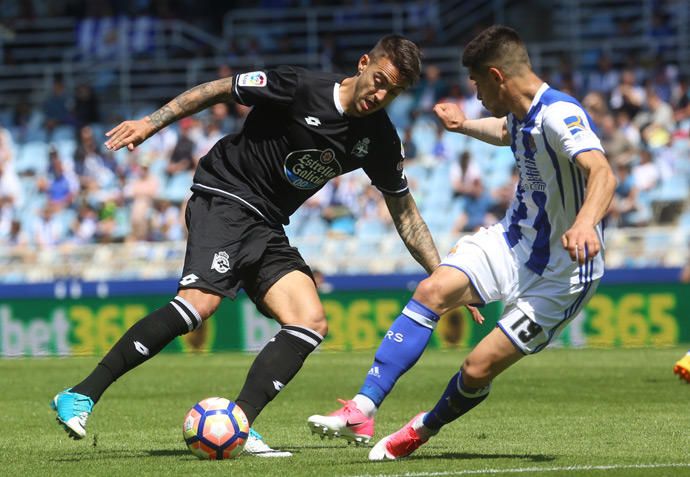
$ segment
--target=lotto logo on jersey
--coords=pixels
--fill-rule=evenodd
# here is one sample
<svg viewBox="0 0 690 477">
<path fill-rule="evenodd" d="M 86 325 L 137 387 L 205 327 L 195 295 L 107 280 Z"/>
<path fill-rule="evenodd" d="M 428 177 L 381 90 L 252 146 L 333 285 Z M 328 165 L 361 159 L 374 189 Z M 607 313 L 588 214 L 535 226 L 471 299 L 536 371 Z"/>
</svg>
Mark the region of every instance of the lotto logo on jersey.
<svg viewBox="0 0 690 477">
<path fill-rule="evenodd" d="M 266 74 L 262 71 L 256 71 L 247 73 L 240 74 L 238 78 L 238 85 L 245 87 L 263 87 L 267 84 L 267 79 Z"/>
<path fill-rule="evenodd" d="M 584 123 L 583 119 L 579 116 L 570 116 L 564 120 L 566 125 L 573 136 L 580 132 L 584 131 L 585 129 Z"/>
</svg>

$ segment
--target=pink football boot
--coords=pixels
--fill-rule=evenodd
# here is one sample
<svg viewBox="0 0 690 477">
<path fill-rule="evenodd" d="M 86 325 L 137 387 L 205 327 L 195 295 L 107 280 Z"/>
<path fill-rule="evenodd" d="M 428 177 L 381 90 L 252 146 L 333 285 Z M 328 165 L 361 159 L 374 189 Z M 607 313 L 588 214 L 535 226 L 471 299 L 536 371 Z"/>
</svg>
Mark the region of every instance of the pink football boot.
<svg viewBox="0 0 690 477">
<path fill-rule="evenodd" d="M 329 438 L 338 437 L 346 439 L 348 443 L 353 442 L 356 444 L 368 444 L 374 432 L 374 419 L 366 416 L 357 407 L 354 401 L 337 400 L 344 406 L 343 407 L 325 416 L 321 415 L 313 415 L 308 418 L 308 425 L 313 433 L 321 436 L 322 438 L 328 436 Z"/>
<path fill-rule="evenodd" d="M 407 456 L 411 454 L 423 444 L 428 441 L 428 438 L 424 439 L 416 432 L 415 427 L 421 425 L 421 420 L 425 413 L 421 412 L 413 418 L 404 426 L 396 432 L 385 437 L 375 444 L 369 454 L 369 460 L 384 460 L 386 459 L 393 460 Z"/>
</svg>

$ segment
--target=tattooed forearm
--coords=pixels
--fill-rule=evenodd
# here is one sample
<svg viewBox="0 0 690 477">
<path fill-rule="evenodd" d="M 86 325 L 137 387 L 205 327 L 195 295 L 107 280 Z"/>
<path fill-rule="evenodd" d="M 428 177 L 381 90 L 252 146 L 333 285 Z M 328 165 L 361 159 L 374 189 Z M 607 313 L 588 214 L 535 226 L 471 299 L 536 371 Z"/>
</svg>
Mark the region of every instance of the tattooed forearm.
<svg viewBox="0 0 690 477">
<path fill-rule="evenodd" d="M 157 131 L 158 130 L 171 123 L 175 120 L 175 114 L 168 104 L 161 108 L 149 116 L 152 124 L 156 127 Z"/>
<path fill-rule="evenodd" d="M 233 100 L 231 93 L 232 87 L 232 78 L 224 78 L 196 86 L 186 91 L 149 116 L 151 122 L 157 131 L 181 118 L 191 115 L 219 102 L 228 102 Z"/>
<path fill-rule="evenodd" d="M 440 262 L 440 258 L 432 237 L 426 224 L 418 211 L 411 194 L 400 198 L 386 196 L 385 200 L 394 222 L 399 235 L 414 259 L 424 267 L 426 271 L 430 273 L 437 267 Z"/>
</svg>

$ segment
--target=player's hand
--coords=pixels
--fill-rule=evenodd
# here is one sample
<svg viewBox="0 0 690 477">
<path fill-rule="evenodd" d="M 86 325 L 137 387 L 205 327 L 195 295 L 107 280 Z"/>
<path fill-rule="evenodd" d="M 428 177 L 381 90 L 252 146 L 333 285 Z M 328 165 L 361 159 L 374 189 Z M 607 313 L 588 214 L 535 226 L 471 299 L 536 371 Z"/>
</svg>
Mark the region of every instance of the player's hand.
<svg viewBox="0 0 690 477">
<path fill-rule="evenodd" d="M 466 305 L 466 309 L 468 310 L 471 315 L 473 320 L 478 324 L 483 324 L 484 320 L 484 319 L 483 315 L 479 312 L 478 308 L 471 305 Z"/>
<path fill-rule="evenodd" d="M 582 265 L 591 260 L 600 252 L 601 246 L 595 227 L 590 225 L 575 223 L 561 238 L 562 244 L 565 250 L 567 250 L 572 260 L 577 262 Z"/>
<path fill-rule="evenodd" d="M 453 103 L 440 103 L 435 105 L 433 111 L 441 121 L 445 129 L 454 132 L 461 132 L 462 126 L 466 119 L 464 112 L 460 109 L 458 105 Z"/>
<path fill-rule="evenodd" d="M 122 147 L 126 147 L 131 151 L 153 134 L 154 129 L 148 117 L 138 120 L 130 120 L 122 122 L 117 126 L 106 133 L 106 135 L 109 139 L 104 144 L 109 150 L 114 151 L 121 149 Z"/>
</svg>

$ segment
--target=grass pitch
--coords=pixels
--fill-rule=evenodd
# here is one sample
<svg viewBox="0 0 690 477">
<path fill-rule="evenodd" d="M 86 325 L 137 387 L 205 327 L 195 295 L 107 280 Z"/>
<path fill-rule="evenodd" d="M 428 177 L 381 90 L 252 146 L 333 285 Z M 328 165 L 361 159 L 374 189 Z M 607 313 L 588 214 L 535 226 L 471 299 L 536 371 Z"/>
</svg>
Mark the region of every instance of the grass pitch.
<svg viewBox="0 0 690 477">
<path fill-rule="evenodd" d="M 690 476 L 690 385 L 680 382 L 672 373 L 672 365 L 687 349 L 548 350 L 523 360 L 496 380 L 488 401 L 448 427 L 411 457 L 397 462 L 367 462 L 368 449 L 346 445 L 342 440 L 322 440 L 310 434 L 305 421 L 310 414 L 328 412 L 338 407 L 336 397 L 351 397 L 358 389 L 374 352 L 318 353 L 310 358 L 299 375 L 260 416 L 255 427 L 272 447 L 292 450 L 292 459 L 263 459 L 244 455 L 229 461 L 199 461 L 187 450 L 181 435 L 182 418 L 190 406 L 203 398 L 216 395 L 234 399 L 243 381 L 253 356 L 238 354 L 200 355 L 161 355 L 120 379 L 106 393 L 90 418 L 87 438 L 74 443 L 57 425 L 47 403 L 56 392 L 79 381 L 99 360 L 95 358 L 0 360 L 0 402 L 5 419 L 0 439 L 0 474 L 6 476 L 146 476 L 150 475 L 325 476 L 395 475 L 400 476 L 509 475 L 567 476 Z M 394 431 L 414 414 L 433 405 L 467 351 L 428 351 L 413 370 L 403 377 L 378 414 L 375 439 Z"/>
</svg>

